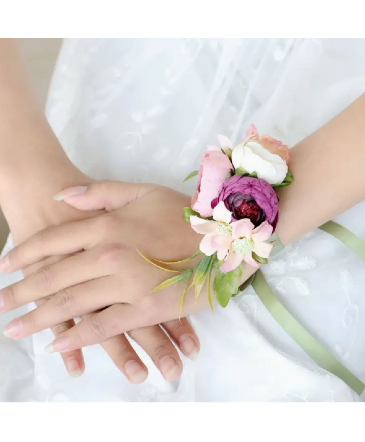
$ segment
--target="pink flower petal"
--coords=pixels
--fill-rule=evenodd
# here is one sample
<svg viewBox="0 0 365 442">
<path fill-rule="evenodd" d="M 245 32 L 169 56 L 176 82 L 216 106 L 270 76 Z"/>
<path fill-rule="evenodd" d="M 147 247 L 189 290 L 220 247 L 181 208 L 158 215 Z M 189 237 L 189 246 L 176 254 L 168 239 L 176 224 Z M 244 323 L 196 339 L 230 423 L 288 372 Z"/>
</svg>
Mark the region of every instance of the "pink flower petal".
<svg viewBox="0 0 365 442">
<path fill-rule="evenodd" d="M 208 234 L 213 233 L 215 232 L 217 227 L 217 223 L 214 221 L 205 220 L 200 218 L 196 216 L 191 216 L 190 219 L 191 226 L 197 233 L 204 234 Z"/>
<path fill-rule="evenodd" d="M 219 259 L 223 259 L 227 254 L 231 246 L 232 241 L 232 237 L 229 235 L 225 235 L 207 234 L 203 239 L 200 244 L 200 250 L 209 257 L 216 252 L 217 252 Z"/>
<path fill-rule="evenodd" d="M 228 148 L 228 149 L 232 149 L 233 146 L 232 143 L 229 138 L 224 135 L 218 134 L 217 137 L 221 146 L 222 149 L 224 150 Z"/>
<path fill-rule="evenodd" d="M 265 241 L 270 238 L 272 234 L 273 228 L 270 224 L 265 221 L 259 226 L 252 231 L 252 239 L 257 242 L 260 242 Z"/>
<path fill-rule="evenodd" d="M 207 235 L 205 235 L 200 244 L 200 248 L 201 252 L 208 256 L 210 256 L 216 253 L 216 248 L 213 246 L 212 241 L 212 237 L 215 235 L 209 234 Z"/>
<path fill-rule="evenodd" d="M 221 152 L 221 150 L 218 146 L 214 145 L 211 145 L 207 146 L 207 151 L 217 151 Z"/>
<path fill-rule="evenodd" d="M 259 267 L 259 264 L 253 259 L 252 254 L 253 253 L 248 253 L 243 256 L 243 260 L 249 265 L 253 267 Z"/>
<path fill-rule="evenodd" d="M 228 172 L 232 169 L 232 164 L 226 155 L 220 151 L 211 150 L 205 153 L 202 159 L 201 176 L 199 172 L 199 178 L 200 178 L 197 190 L 192 201 L 192 206 L 193 210 L 197 211 L 201 216 L 206 217 L 212 216 L 213 210 L 211 206 L 212 200 L 216 199 L 220 191 L 224 181 L 226 180 Z"/>
<path fill-rule="evenodd" d="M 253 251 L 260 257 L 264 258 L 268 258 L 269 257 L 273 247 L 273 244 L 262 242 L 255 242 Z"/>
<path fill-rule="evenodd" d="M 246 136 L 249 138 L 254 137 L 258 137 L 258 132 L 256 128 L 252 123 L 249 128 L 246 131 Z"/>
<path fill-rule="evenodd" d="M 231 246 L 233 239 L 230 235 L 215 235 L 212 240 L 212 244 L 214 248 L 215 247 L 217 252 L 217 256 L 219 260 L 223 260 L 227 255 Z"/>
<path fill-rule="evenodd" d="M 220 269 L 223 273 L 227 273 L 233 270 L 239 266 L 244 258 L 244 255 L 242 254 L 231 253 L 225 260 Z"/>
<path fill-rule="evenodd" d="M 232 230 L 232 235 L 234 239 L 241 238 L 251 238 L 252 232 L 254 228 L 254 226 L 252 222 L 247 218 L 236 221 L 232 223 L 231 222 Z"/>
</svg>

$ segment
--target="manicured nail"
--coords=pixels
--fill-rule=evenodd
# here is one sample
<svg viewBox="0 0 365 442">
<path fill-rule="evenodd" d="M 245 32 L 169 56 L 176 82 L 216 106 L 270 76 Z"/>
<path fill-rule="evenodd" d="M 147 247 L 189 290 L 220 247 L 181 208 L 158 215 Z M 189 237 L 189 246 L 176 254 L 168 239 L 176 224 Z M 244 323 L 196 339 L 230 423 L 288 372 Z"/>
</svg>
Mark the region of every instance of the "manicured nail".
<svg viewBox="0 0 365 442">
<path fill-rule="evenodd" d="M 133 383 L 140 383 L 146 380 L 148 375 L 141 365 L 136 361 L 132 360 L 129 360 L 125 365 L 125 369 L 128 376 L 129 376 Z"/>
<path fill-rule="evenodd" d="M 0 259 L 0 272 L 7 272 L 10 268 L 9 256 L 7 254 Z"/>
<path fill-rule="evenodd" d="M 3 295 L 0 294 L 0 312 L 4 310 L 5 307 L 5 303 Z"/>
<path fill-rule="evenodd" d="M 53 199 L 57 201 L 61 201 L 67 198 L 85 193 L 87 190 L 87 186 L 78 186 L 74 187 L 66 189 L 59 193 L 53 196 Z"/>
<path fill-rule="evenodd" d="M 199 354 L 199 351 L 197 346 L 193 338 L 189 335 L 182 335 L 179 340 L 180 348 L 184 354 L 192 360 L 195 360 Z"/>
<path fill-rule="evenodd" d="M 44 351 L 48 353 L 61 352 L 65 350 L 66 350 L 69 345 L 69 342 L 67 338 L 63 337 L 57 339 L 45 347 Z"/>
<path fill-rule="evenodd" d="M 71 357 L 67 359 L 67 369 L 70 376 L 75 378 L 79 377 L 83 374 L 80 366 L 79 363 L 76 358 L 72 357 Z"/>
<path fill-rule="evenodd" d="M 176 361 L 173 357 L 169 356 L 164 356 L 160 361 L 160 369 L 165 379 L 169 381 L 173 381 L 177 379 L 178 378 L 177 374 L 179 367 Z"/>
<path fill-rule="evenodd" d="M 23 330 L 23 326 L 22 321 L 18 318 L 16 318 L 7 325 L 3 333 L 6 337 L 11 338 L 15 338 L 22 334 Z"/>
</svg>

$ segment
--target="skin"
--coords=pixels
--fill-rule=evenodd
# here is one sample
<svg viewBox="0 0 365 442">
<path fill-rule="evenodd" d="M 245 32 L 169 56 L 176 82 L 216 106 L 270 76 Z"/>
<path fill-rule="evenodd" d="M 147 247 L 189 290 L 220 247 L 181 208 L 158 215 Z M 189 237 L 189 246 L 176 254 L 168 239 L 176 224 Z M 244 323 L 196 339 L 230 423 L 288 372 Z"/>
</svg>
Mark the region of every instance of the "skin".
<svg viewBox="0 0 365 442">
<path fill-rule="evenodd" d="M 92 218 L 106 212 L 103 210 L 85 212 L 53 200 L 52 196 L 58 191 L 65 187 L 90 184 L 95 181 L 80 172 L 68 159 L 48 124 L 42 110 L 34 97 L 14 41 L 0 38 L 0 95 L 1 109 L 5 109 L 0 118 L 0 202 L 2 210 L 12 233 L 14 244 L 20 243 L 43 229 L 69 222 Z M 146 351 L 167 380 L 176 380 L 182 372 L 182 363 L 178 353 L 171 340 L 175 342 L 186 356 L 193 358 L 199 353 L 199 340 L 187 319 L 168 321 L 161 327 L 155 324 L 151 327 L 143 327 L 130 333 L 130 337 L 140 344 Z M 123 333 L 103 342 L 103 347 L 116 365 L 132 383 L 139 383 L 146 379 L 148 371 L 132 348 Z M 81 350 L 62 353 L 62 357 L 68 371 L 73 376 L 80 376 L 85 368 Z M 59 254 L 40 261 L 30 268 L 23 271 L 26 276 L 56 262 L 61 263 L 64 257 Z M 73 319 L 53 325 L 52 330 L 56 338 L 75 325 Z M 37 300 L 37 306 L 46 306 L 50 298 Z"/>
<path fill-rule="evenodd" d="M 169 189 L 114 183 L 105 190 L 105 184 L 88 186 L 87 192 L 77 197 L 64 197 L 64 202 L 84 210 L 96 210 L 105 209 L 110 213 L 98 215 L 93 219 L 48 229 L 25 242 L 8 255 L 2 262 L 3 271 L 12 271 L 35 263 L 45 258 L 85 250 L 53 265 L 0 292 L 3 297 L 5 310 L 9 310 L 32 300 L 68 292 L 67 311 L 58 308 L 57 319 L 53 308 L 46 311 L 55 321 L 72 317 L 80 311 L 85 313 L 109 306 L 98 313 L 93 313 L 75 327 L 66 331 L 49 347 L 50 351 L 69 352 L 84 346 L 101 342 L 119 333 L 177 318 L 180 288 L 175 286 L 151 295 L 150 290 L 166 278 L 166 274 L 147 263 L 138 255 L 136 248 L 140 248 L 148 256 L 156 256 L 163 260 L 181 259 L 195 253 L 200 239 L 181 218 L 182 208 L 187 205 L 189 198 Z M 334 119 L 292 149 L 290 167 L 294 177 L 294 184 L 280 192 L 280 220 L 276 231 L 285 246 L 364 199 L 365 195 L 365 176 L 358 165 L 364 163 L 365 157 L 363 116 L 365 112 L 365 96 L 363 95 Z M 183 309 L 183 316 L 207 308 L 206 293 L 202 293 L 196 304 L 191 291 L 187 291 Z M 35 320 L 22 319 L 22 333 L 12 337 L 18 339 L 52 324 L 43 322 L 43 316 Z M 100 298 L 99 279 L 103 279 L 103 288 L 108 287 L 105 299 Z M 245 266 L 243 280 L 253 273 L 255 269 Z M 115 189 L 124 196 L 122 200 L 116 201 Z M 94 294 L 86 299 L 85 292 Z M 119 289 L 123 279 L 123 294 Z"/>
</svg>

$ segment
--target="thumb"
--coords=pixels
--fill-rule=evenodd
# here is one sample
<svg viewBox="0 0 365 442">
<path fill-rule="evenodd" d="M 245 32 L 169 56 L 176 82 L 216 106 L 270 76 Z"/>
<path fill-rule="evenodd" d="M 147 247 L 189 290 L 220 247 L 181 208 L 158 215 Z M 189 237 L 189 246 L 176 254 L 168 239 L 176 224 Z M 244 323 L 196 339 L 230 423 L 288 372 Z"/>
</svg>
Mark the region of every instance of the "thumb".
<svg viewBox="0 0 365 442">
<path fill-rule="evenodd" d="M 93 183 L 87 186 L 80 186 L 68 188 L 57 194 L 53 198 L 57 201 L 63 201 L 72 206 L 80 210 L 95 210 L 104 209 L 107 211 L 112 211 L 126 205 L 142 196 L 153 189 L 155 186 L 145 184 L 141 184 L 113 181 L 102 181 Z"/>
</svg>

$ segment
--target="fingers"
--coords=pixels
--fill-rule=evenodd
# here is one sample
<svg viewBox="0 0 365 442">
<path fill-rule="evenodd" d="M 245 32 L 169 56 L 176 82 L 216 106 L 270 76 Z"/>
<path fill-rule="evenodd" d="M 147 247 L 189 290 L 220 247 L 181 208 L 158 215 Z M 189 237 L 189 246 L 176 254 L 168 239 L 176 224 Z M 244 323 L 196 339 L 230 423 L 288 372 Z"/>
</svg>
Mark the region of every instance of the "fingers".
<svg viewBox="0 0 365 442">
<path fill-rule="evenodd" d="M 61 352 L 68 351 L 100 343 L 111 337 L 143 327 L 150 326 L 166 322 L 175 317 L 178 313 L 178 305 L 179 293 L 177 292 L 167 296 L 164 294 L 160 294 L 160 300 L 157 294 L 150 298 L 146 298 L 143 305 L 139 304 L 136 306 L 129 304 L 115 304 L 96 314 L 92 315 L 79 323 L 71 330 L 67 331 L 62 337 L 56 340 L 48 346 L 46 351 L 53 352 Z M 193 296 L 188 296 L 186 304 L 191 303 L 195 306 L 196 310 L 191 309 L 192 312 L 202 308 L 199 302 L 195 305 Z M 167 326 L 173 327 L 175 323 L 167 322 Z M 133 289 L 127 287 L 127 292 Z M 208 303 L 204 298 L 204 305 Z"/>
<path fill-rule="evenodd" d="M 116 366 L 126 377 L 131 383 L 136 384 L 143 383 L 147 378 L 149 372 L 134 350 L 124 334 L 122 334 L 109 339 L 101 344 L 103 348 L 108 354 Z"/>
<path fill-rule="evenodd" d="M 66 331 L 63 335 L 47 346 L 45 350 L 50 353 L 57 352 L 63 352 L 73 350 L 91 345 L 98 344 L 112 337 L 134 329 L 155 324 L 162 321 L 150 318 L 145 314 L 132 305 L 126 304 L 116 304 L 100 312 L 90 316 L 83 320 L 70 330 Z"/>
<path fill-rule="evenodd" d="M 77 349 L 69 352 L 62 353 L 61 356 L 68 372 L 71 377 L 78 377 L 82 375 L 85 369 L 85 365 L 84 360 L 81 349 Z M 51 329 L 55 337 L 56 338 L 61 335 L 67 330 L 71 329 L 75 324 L 73 320 L 69 320 L 71 321 L 64 322 L 55 326 Z"/>
<path fill-rule="evenodd" d="M 3 312 L 8 311 L 19 307 L 30 302 L 38 300 L 59 292 L 64 289 L 89 280 L 98 278 L 109 274 L 112 269 L 112 265 L 109 260 L 103 259 L 103 253 L 98 252 L 94 249 L 67 258 L 47 266 L 41 268 L 21 281 L 7 287 L 0 291 L 0 304 Z"/>
<path fill-rule="evenodd" d="M 78 377 L 82 375 L 85 369 L 85 364 L 81 348 L 73 351 L 60 354 L 68 372 L 71 377 Z M 56 339 L 60 336 L 65 332 L 73 327 L 76 323 L 72 320 L 68 320 L 70 321 L 63 322 L 56 325 L 51 329 Z M 38 308 L 42 305 L 47 304 L 47 300 L 43 300 L 37 303 Z M 4 335 L 8 337 L 12 337 L 7 334 L 5 329 Z"/>
<path fill-rule="evenodd" d="M 111 181 L 106 181 L 102 182 L 94 183 L 86 187 L 76 187 L 66 189 L 53 197 L 59 201 L 64 201 L 68 204 L 80 210 L 94 210 L 103 209 L 110 211 L 120 208 L 142 196 L 156 186 L 123 182 Z"/>
<path fill-rule="evenodd" d="M 182 372 L 182 364 L 177 351 L 171 341 L 159 325 L 154 326 L 145 327 L 129 332 L 129 336 L 142 347 L 151 358 L 156 366 L 167 381 L 173 381 L 179 378 Z"/>
<path fill-rule="evenodd" d="M 106 297 L 106 292 L 109 295 L 113 293 L 118 294 L 120 287 L 116 287 L 113 291 L 113 281 L 109 281 L 105 278 L 100 278 L 95 280 L 89 281 L 81 285 L 77 285 L 65 289 L 50 297 L 44 302 L 37 308 L 10 322 L 6 327 L 4 332 L 6 336 L 17 340 L 52 327 L 62 322 L 94 312 L 118 301 L 111 296 Z"/>
<path fill-rule="evenodd" d="M 165 322 L 161 325 L 166 331 L 170 337 L 176 344 L 180 349 L 184 355 L 192 360 L 196 359 L 199 353 L 200 349 L 200 343 L 197 335 L 189 322 L 186 318 L 181 318 L 183 319 Z"/>
<path fill-rule="evenodd" d="M 95 232 L 90 227 L 95 223 L 94 219 L 88 219 L 86 220 L 74 222 L 50 228 L 40 231 L 26 240 L 21 244 L 15 247 L 6 255 L 0 259 L 0 271 L 4 273 L 10 273 L 22 269 L 43 259 L 49 256 L 71 254 L 87 248 L 94 239 Z"/>
</svg>

